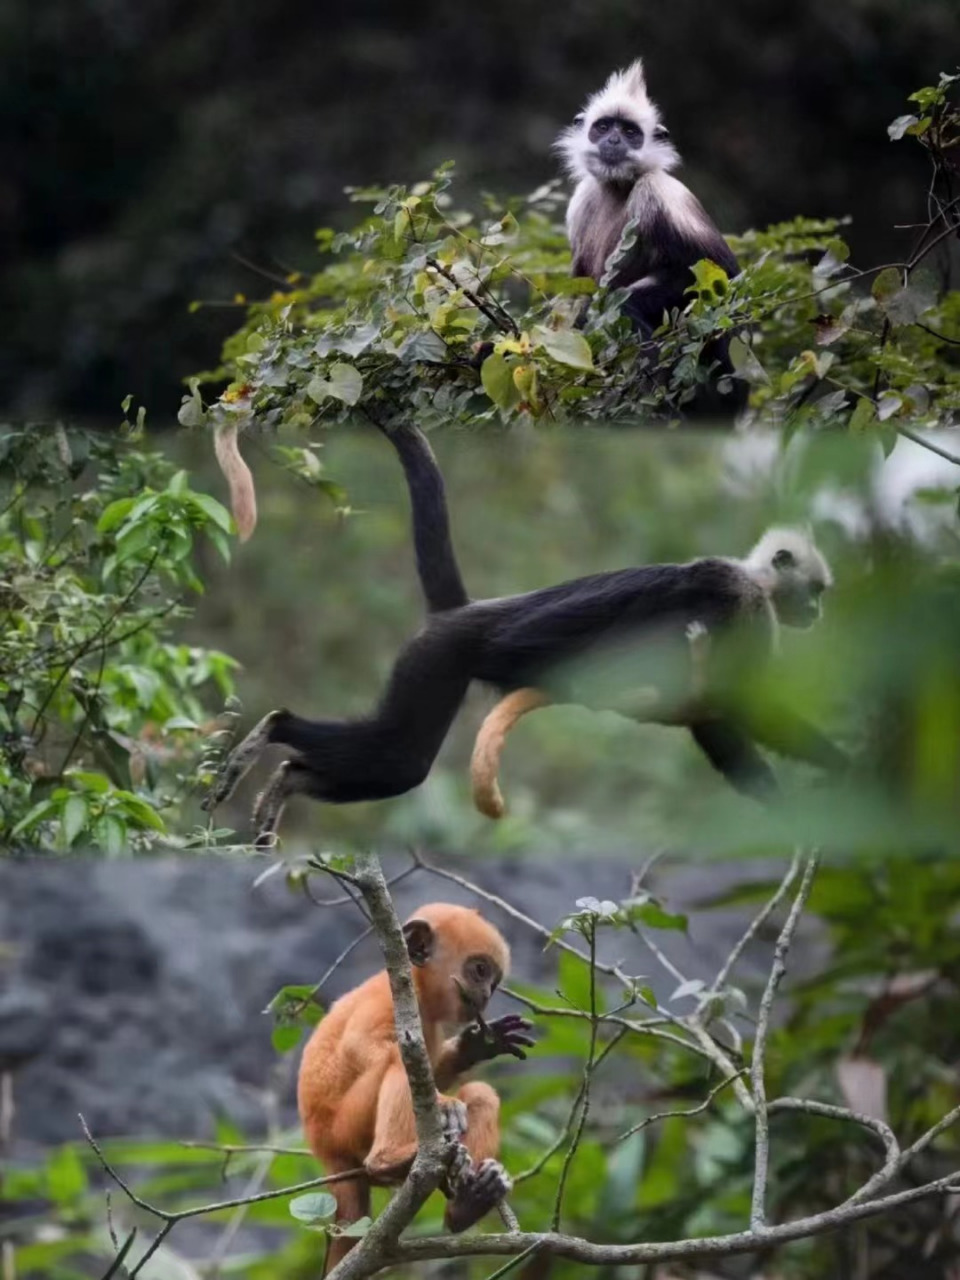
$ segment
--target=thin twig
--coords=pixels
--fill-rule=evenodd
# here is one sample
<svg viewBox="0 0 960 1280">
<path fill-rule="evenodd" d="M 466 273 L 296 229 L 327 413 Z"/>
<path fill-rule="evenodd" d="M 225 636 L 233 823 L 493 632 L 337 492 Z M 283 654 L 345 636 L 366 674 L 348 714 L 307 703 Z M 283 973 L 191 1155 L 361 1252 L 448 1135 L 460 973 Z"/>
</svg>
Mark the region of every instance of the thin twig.
<svg viewBox="0 0 960 1280">
<path fill-rule="evenodd" d="M 755 1123 L 755 1167 L 750 1219 L 751 1229 L 756 1232 L 766 1232 L 765 1205 L 769 1157 L 769 1129 L 765 1074 L 766 1045 L 773 1002 L 786 969 L 786 957 L 812 886 L 819 860 L 818 852 L 814 851 L 808 855 L 800 885 L 790 911 L 776 942 L 770 973 L 760 1004 L 751 1065 L 751 1078 Z"/>
<path fill-rule="evenodd" d="M 589 973 L 589 1001 L 590 1035 L 588 1051 L 584 1067 L 579 1094 L 579 1112 L 577 1122 L 561 1168 L 551 1222 L 551 1230 L 556 1231 L 559 1226 L 567 1178 L 582 1137 L 590 1107 L 590 1091 L 592 1076 L 595 1068 L 598 1031 L 596 988 L 596 920 L 590 924 L 588 943 L 590 964 Z"/>
<path fill-rule="evenodd" d="M 712 1088 L 701 1103 L 691 1108 L 661 1112 L 648 1116 L 617 1137 L 618 1142 L 623 1141 L 640 1131 L 659 1121 L 675 1118 L 687 1118 L 695 1116 L 708 1110 L 714 1099 L 723 1089 L 732 1084 L 737 1077 L 743 1075 L 745 1068 L 733 1076 L 725 1078 Z"/>
<path fill-rule="evenodd" d="M 751 922 L 728 956 L 713 982 L 708 994 L 712 995 L 721 991 L 745 949 L 755 937 L 789 891 L 799 869 L 802 855 L 798 849 L 794 854 L 789 867 L 775 892 Z"/>
</svg>

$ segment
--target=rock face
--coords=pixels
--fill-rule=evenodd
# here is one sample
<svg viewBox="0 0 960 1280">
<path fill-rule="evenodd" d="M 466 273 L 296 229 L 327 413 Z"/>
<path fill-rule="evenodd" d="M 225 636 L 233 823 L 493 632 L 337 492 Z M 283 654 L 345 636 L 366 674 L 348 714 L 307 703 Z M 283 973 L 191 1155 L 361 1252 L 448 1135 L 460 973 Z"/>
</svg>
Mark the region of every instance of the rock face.
<svg viewBox="0 0 960 1280">
<path fill-rule="evenodd" d="M 82 1112 L 94 1133 L 193 1138 L 210 1136 L 215 1119 L 225 1116 L 246 1130 L 260 1132 L 264 1114 L 258 1096 L 278 1062 L 270 1040 L 272 1023 L 262 1010 L 285 983 L 312 983 L 364 926 L 359 913 L 350 904 L 321 909 L 275 875 L 253 887 L 264 862 L 216 858 L 172 859 L 119 862 L 85 860 L 0 862 L 0 1070 L 14 1071 L 15 1138 L 22 1143 L 55 1143 L 78 1137 L 77 1112 Z M 466 861 L 451 857 L 446 863 L 551 928 L 584 894 L 621 899 L 628 892 L 631 862 L 592 861 L 588 867 L 572 860 Z M 657 936 L 686 973 L 704 978 L 741 920 L 736 914 L 714 912 L 693 922 L 692 941 L 675 934 Z M 490 906 L 484 909 L 512 942 L 515 975 L 536 981 L 552 977 L 556 963 L 537 934 Z M 420 871 L 403 880 L 394 895 L 402 915 L 433 899 L 485 905 L 452 883 Z M 662 886 L 673 908 L 717 889 L 731 876 L 706 867 L 669 878 Z M 327 1002 L 379 967 L 373 938 L 360 945 L 324 988 Z M 619 932 L 610 936 L 613 952 L 631 972 L 649 973 L 665 997 L 676 983 L 658 984 L 651 956 L 633 939 Z M 293 1120 L 292 1071 L 285 1092 L 285 1113 Z M 405 865 L 401 859 L 387 865 L 388 873 Z M 500 1012 L 516 1006 L 501 997 Z M 314 892 L 337 896 L 317 883 Z"/>
</svg>

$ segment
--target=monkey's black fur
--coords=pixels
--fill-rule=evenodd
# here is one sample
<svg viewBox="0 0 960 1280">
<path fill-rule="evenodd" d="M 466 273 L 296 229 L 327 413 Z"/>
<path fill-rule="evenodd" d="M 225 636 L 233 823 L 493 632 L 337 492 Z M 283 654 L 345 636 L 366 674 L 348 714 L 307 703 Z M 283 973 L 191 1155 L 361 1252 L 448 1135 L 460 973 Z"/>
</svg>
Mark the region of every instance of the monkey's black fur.
<svg viewBox="0 0 960 1280">
<path fill-rule="evenodd" d="M 684 645 L 687 625 L 700 622 L 712 636 L 736 627 L 741 639 L 765 659 L 773 642 L 774 621 L 762 590 L 745 599 L 745 575 L 736 563 L 721 559 L 702 559 L 686 564 L 649 566 L 604 573 L 501 599 L 468 601 L 451 542 L 443 481 L 428 443 L 415 427 L 382 428 L 401 457 L 411 496 L 418 569 L 430 612 L 423 628 L 402 650 L 378 706 L 370 716 L 355 720 L 309 720 L 284 709 L 269 714 L 231 755 L 209 799 L 209 808 L 227 797 L 267 743 L 281 743 L 296 752 L 274 775 L 258 802 L 255 819 L 260 839 L 271 839 L 286 797 L 299 792 L 335 804 L 397 796 L 424 782 L 473 679 L 506 693 L 530 685 L 549 690 L 571 661 L 614 645 L 672 635 Z M 776 794 L 776 779 L 751 738 L 826 768 L 843 767 L 846 757 L 815 729 L 794 719 L 747 724 L 736 711 L 713 702 L 687 724 L 702 751 L 736 789 L 764 800 Z"/>
</svg>

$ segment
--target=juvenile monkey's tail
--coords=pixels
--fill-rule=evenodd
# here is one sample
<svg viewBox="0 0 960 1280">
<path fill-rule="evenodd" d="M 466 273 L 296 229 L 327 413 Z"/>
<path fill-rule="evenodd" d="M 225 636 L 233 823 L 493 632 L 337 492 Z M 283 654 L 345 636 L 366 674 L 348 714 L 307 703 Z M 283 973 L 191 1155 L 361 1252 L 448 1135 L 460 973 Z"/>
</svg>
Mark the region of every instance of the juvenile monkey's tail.
<svg viewBox="0 0 960 1280">
<path fill-rule="evenodd" d="M 463 582 L 452 543 L 444 482 L 433 452 L 426 438 L 418 428 L 410 424 L 388 427 L 375 423 L 395 448 L 403 467 L 411 500 L 415 552 L 419 577 L 429 612 L 441 612 L 460 607 L 470 602 Z"/>
</svg>

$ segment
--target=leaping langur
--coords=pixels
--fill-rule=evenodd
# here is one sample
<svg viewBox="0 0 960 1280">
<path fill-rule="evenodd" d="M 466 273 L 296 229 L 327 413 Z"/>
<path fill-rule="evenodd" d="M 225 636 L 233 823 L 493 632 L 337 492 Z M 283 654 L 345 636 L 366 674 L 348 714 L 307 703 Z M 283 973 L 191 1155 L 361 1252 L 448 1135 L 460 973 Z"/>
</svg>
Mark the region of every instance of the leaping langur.
<svg viewBox="0 0 960 1280">
<path fill-rule="evenodd" d="M 558 138 L 555 146 L 576 186 L 567 209 L 566 224 L 573 257 L 573 274 L 600 280 L 627 224 L 636 225 L 637 243 L 616 271 L 611 286 L 630 290 L 623 311 L 647 339 L 675 309 L 683 309 L 689 301 L 693 264 L 706 257 L 735 277 L 740 270 L 736 257 L 698 199 L 672 173 L 681 160 L 647 91 L 642 63 L 638 60 L 624 70 L 615 72 Z M 734 378 L 727 394 L 701 398 L 700 407 L 735 411 L 745 404 L 746 385 Z M 709 342 L 702 358 L 719 375 L 733 374 L 725 337 Z"/>
<path fill-rule="evenodd" d="M 779 624 L 808 628 L 820 617 L 822 595 L 831 582 L 829 567 L 809 536 L 796 529 L 769 529 L 745 560 L 712 556 L 683 563 L 635 567 L 597 574 L 518 595 L 486 600 L 467 600 L 450 539 L 442 478 L 425 438 L 407 424 L 385 431 L 402 459 L 411 495 L 419 575 L 431 611 L 421 631 L 403 646 L 378 705 L 366 718 L 312 721 L 282 708 L 265 716 L 229 756 L 204 804 L 210 809 L 228 797 L 268 744 L 277 742 L 294 750 L 268 781 L 253 810 L 258 846 L 272 845 L 285 801 L 298 793 L 334 804 L 396 797 L 424 782 L 472 681 L 481 681 L 503 694 L 533 687 L 555 701 L 577 702 L 660 723 L 685 725 L 710 761 L 736 790 L 765 801 L 776 795 L 776 779 L 754 742 L 835 772 L 846 768 L 846 755 L 789 707 L 775 707 L 765 695 L 763 712 L 738 695 L 762 671 L 775 648 Z M 630 690 L 583 690 L 569 675 L 590 664 L 595 668 L 633 655 L 645 670 L 644 654 L 667 650 L 681 669 L 672 690 L 633 702 Z M 691 626 L 703 628 L 710 642 L 705 674 L 695 673 L 700 661 L 688 635 Z M 691 700 L 688 690 L 702 680 L 705 692 Z"/>
<path fill-rule="evenodd" d="M 532 1043 L 531 1024 L 516 1014 L 484 1023 L 481 1014 L 509 969 L 509 948 L 498 930 L 473 909 L 449 904 L 430 904 L 419 909 L 404 927 L 427 1050 L 431 1062 L 445 1134 L 459 1146 L 443 1188 L 448 1200 L 444 1221 L 451 1232 L 465 1231 L 496 1206 L 511 1188 L 511 1180 L 497 1158 L 499 1147 L 499 1097 L 487 1083 L 459 1083 L 461 1077 L 480 1063 L 507 1054 L 523 1060 Z M 330 1174 L 362 1167 L 366 1175 L 332 1185 L 340 1226 L 370 1214 L 370 1187 L 398 1184 L 406 1177 L 417 1149 L 415 1124 L 408 1082 L 396 1040 L 393 1004 L 387 971 L 381 971 L 335 1002 L 307 1042 L 298 1076 L 298 1106 L 307 1141 Z M 357 1241 L 341 1236 L 330 1240 L 324 1275 L 337 1264 Z M 460 1028 L 451 1038 L 445 1029 Z"/>
</svg>

